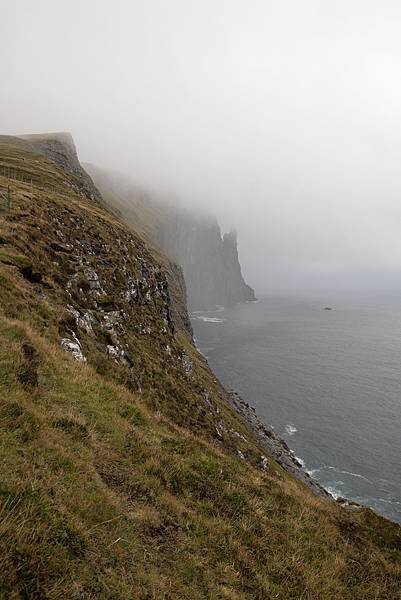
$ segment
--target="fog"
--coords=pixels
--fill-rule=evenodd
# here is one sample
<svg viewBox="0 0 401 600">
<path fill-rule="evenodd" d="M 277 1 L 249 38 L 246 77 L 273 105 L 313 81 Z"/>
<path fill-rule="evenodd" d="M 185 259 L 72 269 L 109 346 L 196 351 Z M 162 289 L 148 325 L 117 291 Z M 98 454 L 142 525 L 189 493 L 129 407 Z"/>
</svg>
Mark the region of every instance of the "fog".
<svg viewBox="0 0 401 600">
<path fill-rule="evenodd" d="M 7 134 L 64 131 L 72 132 L 82 160 L 127 172 L 141 184 L 178 197 L 187 204 L 214 209 L 224 227 L 235 226 L 238 231 L 241 259 L 246 277 L 259 293 L 332 288 L 401 288 L 401 3 L 395 1 L 319 0 L 124 0 L 17 0 L 1 1 L 0 46 L 2 61 L 2 92 L 0 98 L 0 132 Z"/>
</svg>

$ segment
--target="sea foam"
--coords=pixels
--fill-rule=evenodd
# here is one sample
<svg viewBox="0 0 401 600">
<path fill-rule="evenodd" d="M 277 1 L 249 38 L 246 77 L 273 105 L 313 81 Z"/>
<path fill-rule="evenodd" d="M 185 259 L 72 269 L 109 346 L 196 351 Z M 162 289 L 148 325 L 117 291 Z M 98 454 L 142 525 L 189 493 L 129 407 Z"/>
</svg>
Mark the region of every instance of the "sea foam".
<svg viewBox="0 0 401 600">
<path fill-rule="evenodd" d="M 297 429 L 294 424 L 290 423 L 291 424 L 287 424 L 285 428 L 286 433 L 290 436 L 294 435 L 297 431 Z"/>
</svg>

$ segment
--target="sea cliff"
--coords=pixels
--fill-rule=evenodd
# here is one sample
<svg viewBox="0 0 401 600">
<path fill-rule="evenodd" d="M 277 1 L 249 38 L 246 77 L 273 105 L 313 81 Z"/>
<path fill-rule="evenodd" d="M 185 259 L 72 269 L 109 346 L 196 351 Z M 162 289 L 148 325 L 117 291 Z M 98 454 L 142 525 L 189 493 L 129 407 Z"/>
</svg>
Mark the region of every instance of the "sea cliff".
<svg viewBox="0 0 401 600">
<path fill-rule="evenodd" d="M 269 447 L 256 432 L 264 426 L 251 418 L 252 411 L 236 395 L 228 395 L 193 344 L 187 318 L 181 272 L 102 198 L 98 200 L 88 178 L 58 161 L 43 146 L 34 148 L 25 140 L 0 136 L 0 188 L 11 187 L 11 207 L 0 214 L 0 443 L 2 466 L 0 473 L 0 596 L 6 598 L 244 598 L 398 598 L 401 578 L 401 528 L 366 508 L 346 509 L 323 494 L 318 495 L 283 467 L 286 450 L 277 439 Z M 270 438 L 268 426 L 262 433 Z"/>
<path fill-rule="evenodd" d="M 187 302 L 190 310 L 212 309 L 219 305 L 230 306 L 236 303 L 255 300 L 254 290 L 245 282 L 241 270 L 237 246 L 237 236 L 235 231 L 230 231 L 222 236 L 219 224 L 213 215 L 202 213 L 198 210 L 190 210 L 177 203 L 165 200 L 144 190 L 125 175 L 101 169 L 92 165 L 86 165 L 88 170 L 109 206 L 117 212 L 138 231 L 144 234 L 152 244 L 156 246 L 182 268 L 187 290 Z"/>
</svg>

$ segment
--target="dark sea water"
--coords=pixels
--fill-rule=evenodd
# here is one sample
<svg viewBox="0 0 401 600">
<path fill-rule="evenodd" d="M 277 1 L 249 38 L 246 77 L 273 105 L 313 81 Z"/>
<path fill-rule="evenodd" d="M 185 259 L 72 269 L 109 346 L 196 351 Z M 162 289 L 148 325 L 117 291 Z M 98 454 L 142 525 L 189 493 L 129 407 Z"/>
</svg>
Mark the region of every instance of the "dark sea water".
<svg viewBox="0 0 401 600">
<path fill-rule="evenodd" d="M 211 367 L 226 386 L 233 388 L 256 409 L 261 418 L 274 426 L 276 433 L 283 437 L 314 478 L 335 495 L 347 497 L 368 505 L 389 518 L 401 523 L 401 293 L 378 296 L 357 297 L 345 294 L 339 297 L 327 295 L 320 298 L 268 298 L 223 310 L 192 314 L 192 321 L 197 345 L 206 356 Z M 325 306 L 331 306 L 333 310 L 323 310 Z"/>
</svg>

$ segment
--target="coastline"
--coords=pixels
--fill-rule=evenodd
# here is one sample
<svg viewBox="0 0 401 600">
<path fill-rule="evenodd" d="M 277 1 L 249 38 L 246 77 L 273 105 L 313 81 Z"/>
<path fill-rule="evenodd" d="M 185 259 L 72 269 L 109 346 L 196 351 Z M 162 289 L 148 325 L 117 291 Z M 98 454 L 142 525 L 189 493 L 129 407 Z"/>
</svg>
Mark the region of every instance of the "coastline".
<svg viewBox="0 0 401 600">
<path fill-rule="evenodd" d="M 310 476 L 296 457 L 285 441 L 276 434 L 271 426 L 263 422 L 258 416 L 255 409 L 248 403 L 241 398 L 237 392 L 224 388 L 226 392 L 226 398 L 229 403 L 244 422 L 248 425 L 255 435 L 261 445 L 274 459 L 279 464 L 289 473 L 301 481 L 317 495 L 324 498 L 335 500 L 334 496 L 327 491 L 324 487 Z"/>
<path fill-rule="evenodd" d="M 260 444 L 267 452 L 282 468 L 302 482 L 318 496 L 336 501 L 336 498 L 310 475 L 295 455 L 294 451 L 290 449 L 286 442 L 276 434 L 272 426 L 259 418 L 254 407 L 240 397 L 240 396 L 235 390 L 225 387 L 209 364 L 209 367 L 219 381 L 228 403 L 235 411 L 244 423 L 249 427 L 256 437 Z M 192 311 L 189 318 L 199 318 L 199 314 L 210 312 L 214 313 L 224 311 L 224 307 L 218 307 L 217 310 L 209 311 Z M 193 342 L 197 350 L 208 364 L 208 359 L 199 347 L 195 336 L 192 336 Z M 339 497 L 337 501 L 345 506 L 348 505 L 348 501 Z M 203 317 L 213 322 L 220 321 L 217 317 Z"/>
<path fill-rule="evenodd" d="M 400 521 L 397 514 L 389 514 L 385 511 L 380 509 L 379 503 L 370 502 L 361 494 L 350 494 L 345 490 L 338 490 L 329 484 L 325 487 L 326 482 L 322 484 L 314 478 L 314 470 L 310 470 L 288 445 L 288 441 L 278 435 L 269 421 L 268 415 L 261 417 L 257 412 L 257 408 L 252 407 L 252 394 L 248 394 L 246 402 L 235 389 L 235 381 L 232 388 L 228 380 L 225 385 L 221 382 L 225 399 L 255 436 L 262 448 L 266 449 L 266 455 L 270 455 L 283 469 L 303 483 L 317 496 L 333 501 L 340 507 L 346 510 L 354 511 L 366 509 L 372 511 L 390 522 L 401 526 Z M 222 306 L 215 310 L 207 310 L 190 313 L 191 319 L 214 323 L 226 321 L 225 315 L 216 314 L 225 311 Z M 208 356 L 210 350 L 207 336 L 197 338 L 195 328 L 194 343 L 197 349 L 208 363 L 213 372 Z M 375 488 L 372 496 L 374 500 L 379 496 L 379 489 Z M 203 349 L 198 345 L 202 339 Z M 215 350 L 212 335 L 212 349 Z M 215 372 L 216 378 L 220 377 Z M 288 418 L 292 417 L 290 412 Z"/>
</svg>

